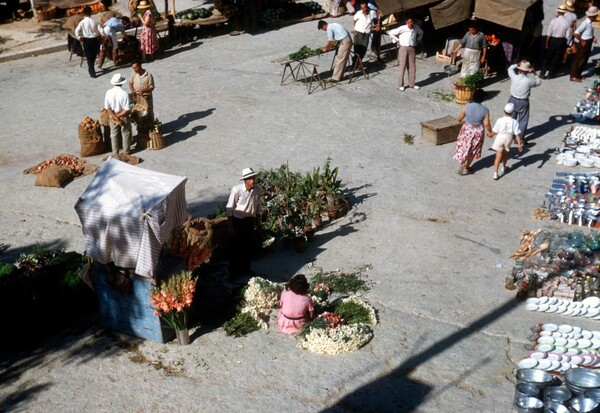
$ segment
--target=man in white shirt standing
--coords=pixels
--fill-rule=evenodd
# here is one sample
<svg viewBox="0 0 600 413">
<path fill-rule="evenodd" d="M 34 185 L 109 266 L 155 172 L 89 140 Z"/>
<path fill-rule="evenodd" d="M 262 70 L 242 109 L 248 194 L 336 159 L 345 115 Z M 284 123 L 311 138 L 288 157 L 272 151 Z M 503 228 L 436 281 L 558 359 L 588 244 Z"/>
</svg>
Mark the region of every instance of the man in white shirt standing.
<svg viewBox="0 0 600 413">
<path fill-rule="evenodd" d="M 543 60 L 540 76 L 542 79 L 551 78 L 555 75 L 560 62 L 561 62 L 567 46 L 567 37 L 569 30 L 570 24 L 564 16 L 566 12 L 564 5 L 559 5 L 557 9 L 557 17 L 552 20 L 549 25 L 546 37 L 545 46 L 545 56 Z"/>
<path fill-rule="evenodd" d="M 363 2 L 360 5 L 360 10 L 353 16 L 354 24 L 354 51 L 358 58 L 363 59 L 366 54 L 368 48 L 369 40 L 374 21 L 378 19 L 377 13 L 369 8 L 367 4 Z"/>
<path fill-rule="evenodd" d="M 91 18 L 92 12 L 90 6 L 85 6 L 83 10 L 84 18 L 78 25 L 75 30 L 75 35 L 82 44 L 88 67 L 89 76 L 96 79 L 96 74 L 94 65 L 100 49 L 101 26 Z"/>
<path fill-rule="evenodd" d="M 104 107 L 109 113 L 111 117 L 110 124 L 111 145 L 113 154 L 119 154 L 119 144 L 122 137 L 122 145 L 123 153 L 130 154 L 131 134 L 131 125 L 130 114 L 132 107 L 129 98 L 129 94 L 121 86 L 126 83 L 126 79 L 117 72 L 111 79 L 112 88 L 107 91 L 105 95 Z"/>
<path fill-rule="evenodd" d="M 226 207 L 226 212 L 228 219 L 228 225 L 230 248 L 230 255 L 229 259 L 230 263 L 230 277 L 233 278 L 238 275 L 250 275 L 253 243 L 253 234 L 256 226 L 260 225 L 261 206 L 260 201 L 261 193 L 261 189 L 256 183 L 256 176 L 259 174 L 251 168 L 245 168 L 242 172 L 241 183 L 232 188 L 230 194 Z"/>
<path fill-rule="evenodd" d="M 574 34 L 575 39 L 577 39 L 579 43 L 577 47 L 576 55 L 570 70 L 570 80 L 576 82 L 582 82 L 582 73 L 587 63 L 591 53 L 592 43 L 596 42 L 594 35 L 594 29 L 593 25 L 597 18 L 599 11 L 597 7 L 591 6 L 586 12 L 586 17 L 578 27 Z"/>
<path fill-rule="evenodd" d="M 398 90 L 405 91 L 404 80 L 404 75 L 408 65 L 408 73 L 409 87 L 419 90 L 419 86 L 415 84 L 416 70 L 416 57 L 415 50 L 416 46 L 420 44 L 423 36 L 423 32 L 419 26 L 415 24 L 412 18 L 408 18 L 404 25 L 390 31 L 388 33 L 393 42 L 399 46 L 398 56 L 400 73 L 399 78 L 399 85 Z"/>
</svg>

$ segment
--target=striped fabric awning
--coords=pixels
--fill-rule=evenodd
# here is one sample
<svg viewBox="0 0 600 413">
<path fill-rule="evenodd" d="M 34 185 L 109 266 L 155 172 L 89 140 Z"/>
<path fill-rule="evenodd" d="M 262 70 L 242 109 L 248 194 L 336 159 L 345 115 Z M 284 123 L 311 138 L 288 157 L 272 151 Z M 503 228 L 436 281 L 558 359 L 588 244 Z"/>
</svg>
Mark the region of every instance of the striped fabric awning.
<svg viewBox="0 0 600 413">
<path fill-rule="evenodd" d="M 118 267 L 135 268 L 135 273 L 141 276 L 154 277 L 162 246 L 167 240 L 173 229 L 177 228 L 183 224 L 187 218 L 187 207 L 185 197 L 185 184 L 188 178 L 151 171 L 127 164 L 111 157 L 103 164 L 90 184 L 74 206 L 81 221 L 86 251 L 91 258 L 103 264 L 114 262 Z"/>
</svg>

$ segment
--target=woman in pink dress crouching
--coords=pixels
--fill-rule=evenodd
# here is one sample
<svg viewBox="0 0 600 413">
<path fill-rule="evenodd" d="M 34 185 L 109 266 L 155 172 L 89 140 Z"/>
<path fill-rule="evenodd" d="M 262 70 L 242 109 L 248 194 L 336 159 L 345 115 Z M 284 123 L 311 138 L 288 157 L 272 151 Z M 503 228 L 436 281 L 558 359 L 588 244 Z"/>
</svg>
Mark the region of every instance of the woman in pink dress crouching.
<svg viewBox="0 0 600 413">
<path fill-rule="evenodd" d="M 304 324 L 313 318 L 314 314 L 314 304 L 312 298 L 308 296 L 309 285 L 304 274 L 297 274 L 289 280 L 286 286 L 286 290 L 281 293 L 280 302 L 280 310 L 278 316 L 278 324 L 280 331 L 286 334 L 293 334 L 299 332 Z"/>
</svg>

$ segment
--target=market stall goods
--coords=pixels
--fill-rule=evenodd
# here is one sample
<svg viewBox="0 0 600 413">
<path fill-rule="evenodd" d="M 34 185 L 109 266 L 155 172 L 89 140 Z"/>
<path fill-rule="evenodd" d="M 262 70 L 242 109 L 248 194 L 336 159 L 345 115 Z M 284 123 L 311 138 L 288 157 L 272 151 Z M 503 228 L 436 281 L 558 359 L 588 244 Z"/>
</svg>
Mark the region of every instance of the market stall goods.
<svg viewBox="0 0 600 413">
<path fill-rule="evenodd" d="M 588 168 L 596 167 L 600 169 L 600 129 L 584 126 L 576 126 L 569 129 L 565 134 L 563 141 L 563 147 L 557 148 L 559 153 L 556 155 L 557 164 L 571 167 L 578 165 Z"/>
<path fill-rule="evenodd" d="M 581 301 L 591 297 L 600 297 L 600 234 L 595 232 L 586 235 L 580 230 L 569 233 L 556 233 L 540 230 L 531 232 L 525 232 L 521 239 L 520 253 L 512 255 L 516 264 L 506 278 L 506 288 L 510 290 L 518 288 L 517 298 L 523 299 L 532 298 L 528 303 L 530 310 L 546 311 L 551 309 L 555 312 L 566 315 L 589 315 L 581 311 L 567 313 L 569 301 Z M 567 302 L 555 302 L 547 303 L 548 297 L 555 301 L 560 299 Z M 589 318 L 597 316 L 590 310 Z M 542 302 L 534 302 L 532 297 L 538 298 Z M 543 305 L 540 310 L 539 304 Z"/>
<path fill-rule="evenodd" d="M 575 105 L 571 116 L 580 122 L 584 122 L 592 120 L 598 120 L 600 117 L 600 82 L 596 80 L 590 87 L 586 88 L 586 93 L 583 99 L 577 102 Z"/>
<path fill-rule="evenodd" d="M 105 151 L 105 147 L 100 126 L 100 122 L 89 117 L 90 116 L 85 116 L 78 126 L 78 135 L 80 142 L 80 156 L 83 157 L 91 156 L 100 154 Z"/>
<path fill-rule="evenodd" d="M 571 225 L 575 225 L 593 227 L 598 227 L 598 216 L 600 213 L 600 173 L 596 172 L 589 173 L 557 173 L 550 189 L 545 196 L 547 199 L 549 212 L 552 218 Z"/>
</svg>

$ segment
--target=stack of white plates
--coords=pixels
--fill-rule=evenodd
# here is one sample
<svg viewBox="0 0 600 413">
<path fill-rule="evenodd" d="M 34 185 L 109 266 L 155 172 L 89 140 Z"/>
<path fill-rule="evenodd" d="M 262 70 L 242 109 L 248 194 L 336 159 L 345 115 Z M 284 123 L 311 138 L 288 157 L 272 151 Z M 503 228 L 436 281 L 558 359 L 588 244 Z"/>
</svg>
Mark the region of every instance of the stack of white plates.
<svg viewBox="0 0 600 413">
<path fill-rule="evenodd" d="M 572 167 L 576 166 L 578 163 L 577 159 L 570 157 L 565 157 L 563 160 L 563 165 L 567 166 Z"/>
<path fill-rule="evenodd" d="M 595 163 L 596 162 L 592 159 L 586 158 L 579 160 L 580 165 L 587 168 L 594 167 Z"/>
</svg>

